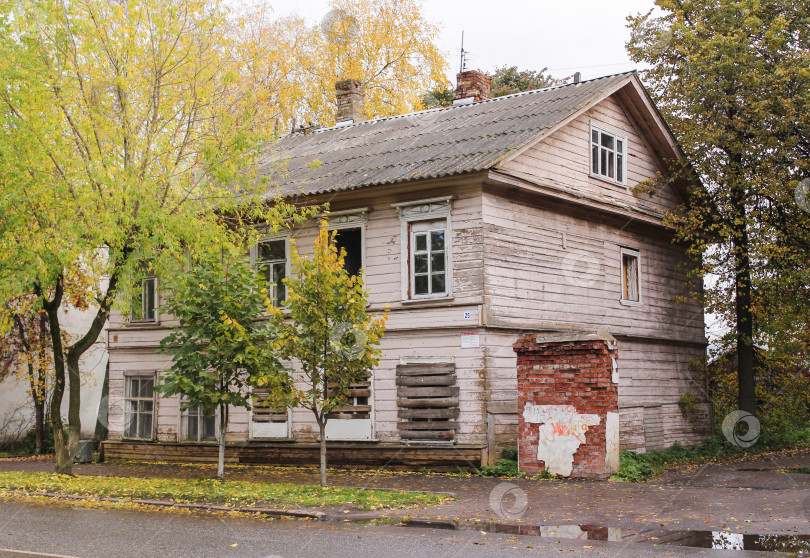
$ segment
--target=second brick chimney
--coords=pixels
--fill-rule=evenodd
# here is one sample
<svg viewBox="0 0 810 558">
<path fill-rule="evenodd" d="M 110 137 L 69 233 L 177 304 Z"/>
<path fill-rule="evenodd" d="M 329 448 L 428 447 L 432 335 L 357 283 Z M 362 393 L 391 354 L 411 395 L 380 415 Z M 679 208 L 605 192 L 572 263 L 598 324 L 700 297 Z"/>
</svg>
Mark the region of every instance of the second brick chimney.
<svg viewBox="0 0 810 558">
<path fill-rule="evenodd" d="M 490 87 L 490 76 L 476 70 L 470 70 L 457 74 L 457 86 L 453 96 L 454 102 L 470 98 L 475 102 L 491 98 Z"/>
<path fill-rule="evenodd" d="M 351 79 L 345 79 L 335 83 L 337 106 L 336 123 L 349 122 L 358 122 L 366 120 L 366 116 L 364 106 L 364 87 L 359 80 Z"/>
</svg>

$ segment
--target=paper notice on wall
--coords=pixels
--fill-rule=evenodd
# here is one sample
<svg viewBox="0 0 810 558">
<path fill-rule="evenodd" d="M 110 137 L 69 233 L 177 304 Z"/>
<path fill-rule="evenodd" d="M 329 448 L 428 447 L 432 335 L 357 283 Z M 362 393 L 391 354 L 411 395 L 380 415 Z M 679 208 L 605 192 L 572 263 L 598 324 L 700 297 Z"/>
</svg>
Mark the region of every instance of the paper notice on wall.
<svg viewBox="0 0 810 558">
<path fill-rule="evenodd" d="M 480 334 L 476 332 L 474 333 L 461 333 L 461 348 L 476 348 L 480 347 Z"/>
</svg>

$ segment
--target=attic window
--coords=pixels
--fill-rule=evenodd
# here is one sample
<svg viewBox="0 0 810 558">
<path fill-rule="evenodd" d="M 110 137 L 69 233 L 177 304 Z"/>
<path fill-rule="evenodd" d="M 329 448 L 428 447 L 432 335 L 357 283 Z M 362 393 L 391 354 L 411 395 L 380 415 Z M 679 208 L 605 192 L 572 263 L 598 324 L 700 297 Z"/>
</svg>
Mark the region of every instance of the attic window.
<svg viewBox="0 0 810 558">
<path fill-rule="evenodd" d="M 625 185 L 627 148 L 627 139 L 613 132 L 591 125 L 591 175 L 603 179 Z"/>
</svg>

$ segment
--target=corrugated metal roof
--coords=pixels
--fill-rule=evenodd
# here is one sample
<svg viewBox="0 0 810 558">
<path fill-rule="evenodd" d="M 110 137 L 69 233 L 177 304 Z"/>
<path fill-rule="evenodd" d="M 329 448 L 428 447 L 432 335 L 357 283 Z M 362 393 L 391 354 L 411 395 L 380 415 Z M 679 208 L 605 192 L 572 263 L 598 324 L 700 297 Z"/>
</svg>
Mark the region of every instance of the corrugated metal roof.
<svg viewBox="0 0 810 558">
<path fill-rule="evenodd" d="M 572 84 L 516 94 L 471 104 L 442 108 L 288 135 L 271 144 L 260 158 L 258 170 L 281 189 L 268 192 L 268 196 L 281 195 L 285 197 L 326 193 L 416 179 L 431 178 L 490 169 L 512 152 L 589 104 L 604 92 L 630 75 L 625 73 Z"/>
</svg>

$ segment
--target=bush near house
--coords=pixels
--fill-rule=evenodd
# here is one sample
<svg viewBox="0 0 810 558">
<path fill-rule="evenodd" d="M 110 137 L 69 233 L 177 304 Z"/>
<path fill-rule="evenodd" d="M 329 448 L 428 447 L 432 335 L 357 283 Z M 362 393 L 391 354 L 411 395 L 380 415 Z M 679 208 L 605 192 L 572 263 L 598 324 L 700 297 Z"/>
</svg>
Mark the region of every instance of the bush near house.
<svg viewBox="0 0 810 558">
<path fill-rule="evenodd" d="M 748 454 L 754 454 L 785 449 L 792 447 L 810 447 L 810 426 L 805 425 L 805 428 L 791 431 L 779 431 L 774 434 L 763 432 L 755 445 L 744 449 L 730 443 L 721 432 L 697 444 L 686 446 L 676 443 L 666 449 L 642 454 L 624 450 L 620 452 L 620 470 L 612 476 L 610 480 L 625 482 L 645 482 L 663 470 L 674 466 L 696 464 L 712 461 L 730 460 Z"/>
</svg>

